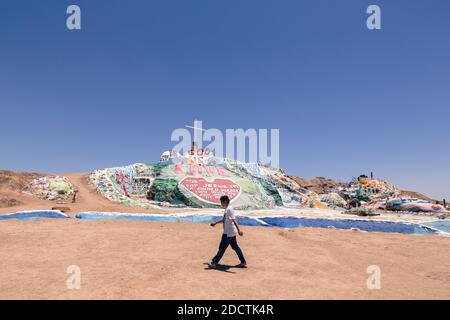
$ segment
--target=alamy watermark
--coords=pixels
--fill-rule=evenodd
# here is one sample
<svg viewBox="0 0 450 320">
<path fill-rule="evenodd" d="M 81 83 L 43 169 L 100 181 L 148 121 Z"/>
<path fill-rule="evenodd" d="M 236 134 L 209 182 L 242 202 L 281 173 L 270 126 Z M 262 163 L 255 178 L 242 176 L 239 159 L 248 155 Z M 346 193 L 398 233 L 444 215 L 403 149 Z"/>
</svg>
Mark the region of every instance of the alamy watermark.
<svg viewBox="0 0 450 320">
<path fill-rule="evenodd" d="M 66 285 L 68 289 L 80 289 L 81 287 L 81 270 L 79 266 L 75 265 L 71 265 L 67 267 L 67 271 L 66 272 L 68 275 L 66 282 Z"/>
<path fill-rule="evenodd" d="M 66 13 L 70 15 L 66 18 L 66 26 L 68 30 L 80 30 L 81 28 L 81 10 L 79 6 L 77 5 L 69 5 L 67 8 Z"/>
<path fill-rule="evenodd" d="M 367 287 L 370 290 L 377 290 L 381 289 L 381 270 L 379 266 L 375 265 L 372 265 L 368 266 L 366 271 L 369 276 L 366 281 Z"/>
<path fill-rule="evenodd" d="M 371 15 L 366 19 L 366 25 L 369 30 L 380 30 L 381 28 L 381 8 L 377 5 L 371 5 L 367 8 L 366 13 Z"/>
<path fill-rule="evenodd" d="M 81 30 L 81 9 L 79 5 L 72 4 L 67 7 L 66 12 L 69 15 L 66 20 L 66 26 L 68 30 Z M 367 7 L 366 12 L 369 16 L 366 21 L 366 25 L 369 30 L 381 30 L 381 10 L 380 6 L 372 4 Z"/>
<path fill-rule="evenodd" d="M 194 126 L 185 126 L 193 130 L 193 136 L 190 130 L 183 128 L 174 129 L 171 135 L 171 141 L 177 143 L 172 150 L 181 154 L 186 154 L 193 151 L 193 145 L 195 145 L 195 149 L 202 150 L 207 150 L 217 157 L 231 159 L 241 162 L 258 163 L 272 166 L 270 167 L 279 168 L 280 159 L 279 154 L 280 145 L 279 144 L 279 129 L 261 129 L 250 128 L 245 130 L 241 128 L 235 129 L 226 129 L 224 134 L 221 130 L 215 128 L 203 129 L 203 122 L 200 120 L 194 120 Z"/>
</svg>

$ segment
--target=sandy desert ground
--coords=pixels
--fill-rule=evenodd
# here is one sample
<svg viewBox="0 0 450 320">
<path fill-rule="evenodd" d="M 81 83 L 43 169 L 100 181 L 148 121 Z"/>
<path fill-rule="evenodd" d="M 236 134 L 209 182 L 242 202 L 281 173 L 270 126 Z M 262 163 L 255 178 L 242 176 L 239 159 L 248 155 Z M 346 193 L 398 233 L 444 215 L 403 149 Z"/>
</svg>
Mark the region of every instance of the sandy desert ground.
<svg viewBox="0 0 450 320">
<path fill-rule="evenodd" d="M 230 248 L 222 261 L 226 266 L 219 270 L 207 269 L 205 264 L 215 254 L 221 235 L 221 226 L 213 228 L 205 224 L 156 222 L 121 220 L 99 221 L 82 221 L 74 219 L 49 219 L 38 221 L 5 220 L 0 222 L 0 299 L 450 299 L 450 238 L 437 236 L 407 235 L 388 233 L 370 233 L 325 229 L 284 229 L 253 227 L 244 227 L 245 236 L 239 239 L 249 264 L 249 269 L 232 268 L 239 261 Z M 77 203 L 67 203 L 70 215 L 83 211 L 151 212 L 165 213 L 168 209 L 152 210 L 126 207 L 103 198 L 87 184 L 86 174 L 66 174 L 80 191 Z M 0 214 L 28 209 L 50 209 L 55 203 L 28 196 L 16 191 L 0 190 L 4 196 L 14 197 L 22 203 L 12 208 L 0 208 Z M 375 264 L 381 268 L 381 289 L 367 289 L 367 267 Z M 66 283 L 69 276 L 66 269 L 72 265 L 79 266 L 81 271 L 81 289 L 68 289 Z"/>
<path fill-rule="evenodd" d="M 226 268 L 219 270 L 206 269 L 205 263 L 215 254 L 221 232 L 220 227 L 213 228 L 204 224 L 182 223 L 166 223 L 139 221 L 82 221 L 70 219 L 66 220 L 26 221 L 2 221 L 0 236 L 1 273 L 0 278 L 0 299 L 325 299 L 450 299 L 450 239 L 444 237 L 356 232 L 352 231 L 317 229 L 301 229 L 291 230 L 254 227 L 244 227 L 245 236 L 239 239 L 249 264 L 249 269 Z M 367 285 L 367 268 L 372 264 L 381 268 L 381 290 L 368 290 Z M 81 271 L 81 289 L 67 289 L 67 268 L 71 265 L 78 265 Z M 229 250 L 221 263 L 231 266 L 239 262 L 233 251 Z"/>
</svg>

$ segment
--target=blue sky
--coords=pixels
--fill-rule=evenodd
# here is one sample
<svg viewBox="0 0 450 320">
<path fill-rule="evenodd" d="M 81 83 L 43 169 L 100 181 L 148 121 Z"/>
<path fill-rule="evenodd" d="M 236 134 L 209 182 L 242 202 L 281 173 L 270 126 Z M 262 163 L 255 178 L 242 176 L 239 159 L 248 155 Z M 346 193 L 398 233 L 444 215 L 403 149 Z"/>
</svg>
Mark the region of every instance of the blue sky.
<svg viewBox="0 0 450 320">
<path fill-rule="evenodd" d="M 97 168 L 139 162 L 157 162 L 161 152 L 173 146 L 170 137 L 171 131 L 200 118 L 206 128 L 280 128 L 280 164 L 288 173 L 305 177 L 325 176 L 342 180 L 373 171 L 376 177 L 385 178 L 403 188 L 417 190 L 438 198 L 450 197 L 450 149 L 448 141 L 450 130 L 450 2 L 446 0 L 425 1 L 301 0 L 238 0 L 81 1 L 46 0 L 38 1 L 5 0 L 0 3 L 0 110 L 2 119 L 0 129 L 0 168 L 24 171 L 58 172 L 87 171 Z M 66 7 L 71 4 L 80 5 L 82 12 L 82 31 L 69 31 L 66 27 Z M 366 8 L 371 4 L 380 5 L 382 12 L 382 30 L 371 31 L 366 28 Z"/>
</svg>

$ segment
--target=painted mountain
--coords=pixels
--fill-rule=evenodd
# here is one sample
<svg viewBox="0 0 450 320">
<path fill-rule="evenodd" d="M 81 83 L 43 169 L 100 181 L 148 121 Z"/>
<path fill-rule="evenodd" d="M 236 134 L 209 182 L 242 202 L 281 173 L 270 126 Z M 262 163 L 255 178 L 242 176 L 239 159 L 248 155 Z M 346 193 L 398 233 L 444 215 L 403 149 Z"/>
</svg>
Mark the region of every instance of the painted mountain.
<svg viewBox="0 0 450 320">
<path fill-rule="evenodd" d="M 317 194 L 302 187 L 281 170 L 272 168 L 254 163 L 244 163 L 220 158 L 207 154 L 194 152 L 185 156 L 173 155 L 163 156 L 160 162 L 155 164 L 148 164 L 138 163 L 122 167 L 109 168 L 94 171 L 90 176 L 90 180 L 106 198 L 132 206 L 150 207 L 157 206 L 196 207 L 219 207 L 221 195 L 228 195 L 234 207 L 244 209 L 273 208 L 279 206 L 289 207 L 306 206 L 314 206 L 319 202 Z"/>
</svg>

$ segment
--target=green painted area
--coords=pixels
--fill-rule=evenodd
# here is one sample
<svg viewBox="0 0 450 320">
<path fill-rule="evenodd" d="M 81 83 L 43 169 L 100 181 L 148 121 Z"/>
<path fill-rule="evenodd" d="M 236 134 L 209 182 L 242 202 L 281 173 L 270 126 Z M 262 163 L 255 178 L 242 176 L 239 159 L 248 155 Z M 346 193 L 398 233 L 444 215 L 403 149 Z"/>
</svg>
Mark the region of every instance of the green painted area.
<svg viewBox="0 0 450 320">
<path fill-rule="evenodd" d="M 171 166 L 170 165 L 165 163 L 157 163 L 159 164 L 150 165 L 149 167 L 154 170 L 152 170 L 155 177 L 158 177 L 163 174 L 164 171 L 167 171 L 167 167 Z"/>
<path fill-rule="evenodd" d="M 178 182 L 177 180 L 169 178 L 168 179 L 164 179 L 156 178 L 153 183 L 152 188 L 154 189 L 153 196 L 152 195 L 153 200 L 163 202 L 171 202 L 174 200 L 175 196 L 175 192 L 177 188 Z"/>
<path fill-rule="evenodd" d="M 268 194 L 269 195 L 273 197 L 277 206 L 282 206 L 283 204 L 282 198 L 275 187 L 267 181 L 260 179 L 260 182 L 261 184 Z"/>
</svg>

